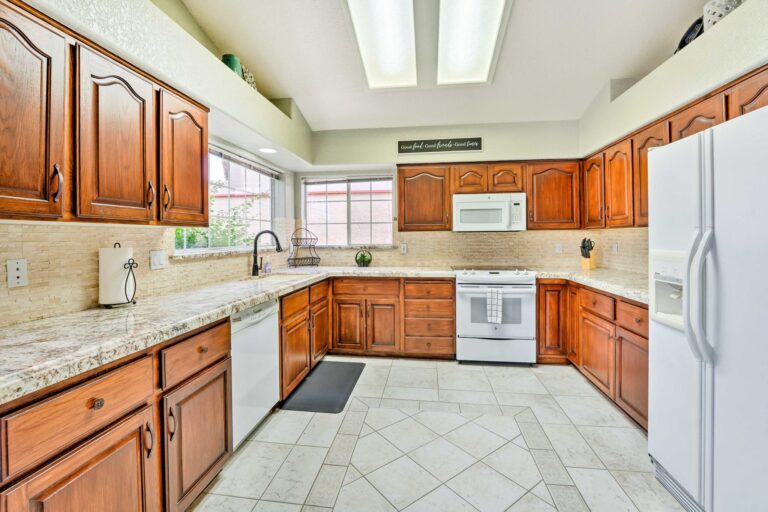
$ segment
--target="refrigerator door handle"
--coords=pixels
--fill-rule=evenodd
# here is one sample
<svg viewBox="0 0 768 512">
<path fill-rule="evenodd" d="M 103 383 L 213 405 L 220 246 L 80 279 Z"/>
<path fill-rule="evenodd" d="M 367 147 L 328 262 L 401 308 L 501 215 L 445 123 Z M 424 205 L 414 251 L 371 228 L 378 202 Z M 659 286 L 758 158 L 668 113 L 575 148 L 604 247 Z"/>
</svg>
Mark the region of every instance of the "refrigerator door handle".
<svg viewBox="0 0 768 512">
<path fill-rule="evenodd" d="M 712 365 L 714 362 L 714 352 L 713 348 L 706 339 L 706 329 L 704 324 L 705 320 L 702 313 L 704 304 L 703 303 L 704 291 L 702 286 L 704 270 L 707 255 L 711 249 L 714 231 L 710 228 L 705 231 L 701 242 L 692 262 L 692 277 L 689 278 L 691 286 L 691 300 L 689 304 L 691 320 L 691 325 L 695 340 L 700 353 L 707 364 Z"/>
<path fill-rule="evenodd" d="M 690 349 L 694 357 L 697 361 L 702 361 L 703 357 L 696 341 L 691 318 L 691 300 L 690 296 L 691 292 L 691 283 L 690 274 L 695 253 L 701 238 L 700 230 L 696 229 L 686 252 L 686 263 L 684 275 L 683 291 L 683 315 L 684 333 Z"/>
</svg>

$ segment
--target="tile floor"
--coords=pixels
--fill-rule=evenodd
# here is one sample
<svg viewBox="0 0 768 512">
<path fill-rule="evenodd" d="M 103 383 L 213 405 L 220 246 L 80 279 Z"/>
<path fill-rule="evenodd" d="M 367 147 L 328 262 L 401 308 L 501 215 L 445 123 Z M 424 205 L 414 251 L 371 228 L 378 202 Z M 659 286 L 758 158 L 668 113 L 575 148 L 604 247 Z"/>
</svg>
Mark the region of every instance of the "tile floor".
<svg viewBox="0 0 768 512">
<path fill-rule="evenodd" d="M 281 410 L 270 416 L 241 448 L 191 509 L 197 512 L 370 512 L 404 510 L 409 512 L 494 511 L 524 512 L 565 511 L 677 511 L 682 510 L 651 474 L 644 433 L 590 385 L 574 368 L 566 366 L 525 367 L 459 364 L 455 362 L 335 357 L 331 359 L 365 361 L 366 365 L 345 411 L 335 415 Z"/>
</svg>

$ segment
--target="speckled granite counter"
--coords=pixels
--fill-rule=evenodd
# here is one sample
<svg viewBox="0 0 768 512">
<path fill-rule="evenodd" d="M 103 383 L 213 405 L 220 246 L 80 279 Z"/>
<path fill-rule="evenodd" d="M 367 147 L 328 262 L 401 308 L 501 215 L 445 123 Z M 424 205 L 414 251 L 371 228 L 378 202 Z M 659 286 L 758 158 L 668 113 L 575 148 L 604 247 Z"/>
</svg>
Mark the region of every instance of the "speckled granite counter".
<svg viewBox="0 0 768 512">
<path fill-rule="evenodd" d="M 317 267 L 286 270 L 265 278 L 240 280 L 143 300 L 133 307 L 112 309 L 94 309 L 16 325 L 0 330 L 0 405 L 35 391 L 153 346 L 242 310 L 279 297 L 329 277 L 353 276 L 442 278 L 455 276 L 455 272 L 447 269 L 381 267 Z M 539 277 L 567 279 L 640 302 L 647 303 L 647 277 L 643 274 L 600 269 L 589 271 L 548 270 L 539 268 Z"/>
</svg>

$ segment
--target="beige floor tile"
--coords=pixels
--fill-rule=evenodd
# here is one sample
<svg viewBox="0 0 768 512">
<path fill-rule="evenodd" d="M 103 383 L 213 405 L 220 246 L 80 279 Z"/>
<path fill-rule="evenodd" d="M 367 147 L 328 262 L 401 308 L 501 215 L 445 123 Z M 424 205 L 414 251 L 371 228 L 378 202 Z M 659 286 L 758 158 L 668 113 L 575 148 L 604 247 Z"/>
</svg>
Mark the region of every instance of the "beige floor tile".
<svg viewBox="0 0 768 512">
<path fill-rule="evenodd" d="M 442 482 L 447 481 L 477 462 L 475 458 L 443 438 L 438 438 L 433 441 L 413 451 L 409 455 L 413 460 L 436 477 Z"/>
<path fill-rule="evenodd" d="M 351 410 L 347 412 L 339 428 L 338 434 L 359 435 L 367 414 L 368 407 L 366 406 L 365 411 L 357 411 Z"/>
<path fill-rule="evenodd" d="M 353 482 L 362 477 L 362 474 L 353 466 L 347 466 L 346 473 L 342 485 L 347 485 Z"/>
<path fill-rule="evenodd" d="M 272 414 L 257 430 L 252 439 L 259 441 L 276 443 L 295 444 L 301 436 L 314 414 L 310 412 L 292 411 L 287 411 L 280 410 Z"/>
<path fill-rule="evenodd" d="M 530 449 L 552 449 L 550 442 L 539 423 L 533 423 L 520 421 L 518 424 L 527 447 Z"/>
<path fill-rule="evenodd" d="M 571 423 L 569 419 L 552 396 L 539 394 L 526 394 L 499 392 L 496 396 L 500 405 L 530 407 L 537 420 L 541 423 L 551 423 L 566 424 Z"/>
<path fill-rule="evenodd" d="M 641 512 L 683 512 L 683 508 L 659 482 L 652 473 L 620 471 L 610 471 L 625 492 Z"/>
<path fill-rule="evenodd" d="M 502 416 L 502 410 L 497 404 L 485 404 L 459 403 L 461 415 L 472 420 L 481 415 L 491 415 Z"/>
<path fill-rule="evenodd" d="M 304 503 L 327 454 L 327 449 L 316 447 L 295 446 L 271 482 L 262 496 L 263 500 L 300 504 Z"/>
<path fill-rule="evenodd" d="M 458 403 L 443 402 L 435 401 L 420 401 L 420 410 L 423 411 L 439 412 L 458 413 L 460 412 L 460 408 Z"/>
<path fill-rule="evenodd" d="M 563 373 L 556 373 L 534 370 L 534 373 L 549 393 L 553 395 L 572 396 L 599 396 L 599 391 L 592 385 L 581 375 L 575 371 Z"/>
<path fill-rule="evenodd" d="M 494 392 L 506 392 L 532 394 L 548 394 L 547 390 L 537 378 L 535 374 L 530 372 L 515 372 L 495 373 L 489 374 L 489 379 Z"/>
<path fill-rule="evenodd" d="M 366 478 L 383 496 L 399 510 L 406 507 L 439 486 L 440 482 L 428 472 L 407 457 L 402 457 L 369 474 Z"/>
<path fill-rule="evenodd" d="M 409 367 L 399 366 L 392 366 L 386 386 L 425 388 L 437 389 L 437 370 L 433 368 Z"/>
<path fill-rule="evenodd" d="M 548 488 L 559 511 L 568 512 L 589 512 L 588 508 L 577 488 L 574 486 L 566 486 L 550 485 Z"/>
<path fill-rule="evenodd" d="M 639 512 L 635 506 L 610 473 L 606 470 L 574 468 L 568 468 L 569 472 L 586 503 L 592 512 Z"/>
<path fill-rule="evenodd" d="M 475 391 L 457 390 L 439 389 L 439 400 L 446 402 L 453 402 L 473 404 L 480 404 L 497 405 L 496 399 L 493 393 L 488 391 Z"/>
<path fill-rule="evenodd" d="M 395 512 L 396 510 L 366 479 L 362 478 L 350 484 L 342 487 L 337 499 L 333 512 Z"/>
<path fill-rule="evenodd" d="M 299 439 L 297 444 L 309 446 L 325 447 L 326 448 L 330 447 L 338 431 L 341 424 L 345 417 L 345 413 L 333 414 L 326 414 L 316 413 L 310 421 Z"/>
<path fill-rule="evenodd" d="M 545 450 L 531 449 L 530 451 L 537 465 L 545 483 L 555 485 L 572 485 L 573 483 L 566 469 L 562 464 L 556 453 L 552 450 Z"/>
<path fill-rule="evenodd" d="M 254 512 L 301 512 L 303 506 L 299 505 L 266 501 L 259 501 L 253 511 Z"/>
<path fill-rule="evenodd" d="M 398 409 L 408 415 L 412 415 L 418 413 L 420 409 L 420 402 L 417 400 L 412 400 L 388 398 L 381 398 L 380 408 L 385 408 Z"/>
<path fill-rule="evenodd" d="M 555 399 L 575 425 L 618 427 L 628 427 L 632 425 L 623 413 L 619 411 L 618 407 L 611 403 L 606 399 L 600 396 L 592 397 L 556 396 Z"/>
<path fill-rule="evenodd" d="M 555 512 L 555 508 L 550 505 L 533 494 L 529 493 L 524 496 L 506 511 L 509 512 Z"/>
<path fill-rule="evenodd" d="M 490 383 L 482 367 L 462 366 L 446 366 L 444 367 L 438 367 L 438 385 L 440 389 L 472 391 L 492 391 Z"/>
<path fill-rule="evenodd" d="M 390 372 L 390 366 L 380 366 L 366 365 L 357 382 L 357 384 L 364 385 L 381 386 L 385 386 Z"/>
<path fill-rule="evenodd" d="M 551 495 L 548 490 L 545 482 L 542 481 L 532 488 L 530 492 L 549 504 L 553 506 L 555 505 Z"/>
<path fill-rule="evenodd" d="M 342 466 L 323 465 L 320 470 L 308 496 L 305 503 L 309 505 L 328 507 L 333 507 L 338 493 L 346 476 L 347 470 Z"/>
<path fill-rule="evenodd" d="M 523 449 L 509 442 L 483 459 L 486 464 L 503 475 L 521 486 L 527 490 L 531 489 L 543 479 L 530 452 Z"/>
<path fill-rule="evenodd" d="M 524 489 L 480 461 L 445 484 L 457 494 L 476 508 L 481 512 L 503 512 L 526 493 Z"/>
<path fill-rule="evenodd" d="M 413 416 L 414 419 L 438 434 L 443 435 L 467 423 L 469 420 L 461 415 L 454 413 L 423 411 Z"/>
<path fill-rule="evenodd" d="M 355 397 L 360 397 L 381 398 L 384 390 L 384 386 L 375 385 L 357 384 L 353 390 L 350 396 Z"/>
<path fill-rule="evenodd" d="M 325 460 L 325 464 L 340 465 L 347 466 L 350 462 L 358 437 L 353 435 L 338 434 L 336 437 L 329 450 Z"/>
<path fill-rule="evenodd" d="M 358 440 L 351 458 L 351 463 L 364 475 L 365 475 L 402 456 L 402 452 L 393 445 L 378 433 L 375 432 L 367 436 Z"/>
<path fill-rule="evenodd" d="M 301 512 L 332 512 L 332 508 L 321 507 L 308 505 L 304 505 L 301 509 Z"/>
<path fill-rule="evenodd" d="M 398 387 L 399 386 L 386 386 L 382 398 L 389 399 L 421 400 L 434 401 L 438 400 L 438 390 L 434 388 Z"/>
<path fill-rule="evenodd" d="M 593 427 L 577 427 L 583 436 L 607 468 L 613 470 L 642 471 L 649 472 L 653 470 L 648 455 L 647 439 L 637 428 Z"/>
<path fill-rule="evenodd" d="M 368 410 L 366 417 L 365 423 L 375 430 L 379 430 L 406 418 L 408 415 L 396 408 L 372 408 Z"/>
<path fill-rule="evenodd" d="M 193 504 L 189 509 L 189 512 L 251 512 L 257 503 L 257 501 L 248 499 L 210 494 L 202 494 Z"/>
<path fill-rule="evenodd" d="M 507 416 L 483 415 L 473 420 L 475 423 L 488 430 L 508 440 L 511 440 L 518 436 L 521 432 L 517 423 L 513 417 Z"/>
<path fill-rule="evenodd" d="M 551 444 L 565 466 L 587 468 L 604 469 L 603 464 L 589 445 L 584 439 L 579 431 L 572 425 L 543 424 L 542 427 Z"/>
<path fill-rule="evenodd" d="M 470 505 L 446 486 L 443 485 L 417 501 L 405 509 L 405 512 L 476 512 L 476 509 Z"/>
<path fill-rule="evenodd" d="M 379 433 L 390 442 L 403 452 L 407 453 L 428 443 L 438 437 L 434 432 L 411 418 L 408 418 L 380 430 Z"/>
<path fill-rule="evenodd" d="M 484 429 L 473 423 L 468 423 L 450 432 L 444 436 L 446 439 L 471 455 L 479 459 L 483 458 L 506 443 L 505 439 Z"/>
<path fill-rule="evenodd" d="M 244 443 L 209 487 L 211 493 L 257 499 L 261 497 L 268 485 L 292 450 L 292 446 L 288 445 L 252 441 Z"/>
</svg>

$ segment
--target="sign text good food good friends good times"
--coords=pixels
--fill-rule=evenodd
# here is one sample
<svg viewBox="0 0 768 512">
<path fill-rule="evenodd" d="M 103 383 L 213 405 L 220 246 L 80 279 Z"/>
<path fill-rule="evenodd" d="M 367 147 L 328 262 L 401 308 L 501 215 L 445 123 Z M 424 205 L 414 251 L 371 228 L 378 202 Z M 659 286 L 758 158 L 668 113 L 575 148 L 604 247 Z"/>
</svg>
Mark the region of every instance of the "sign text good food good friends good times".
<svg viewBox="0 0 768 512">
<path fill-rule="evenodd" d="M 443 152 L 482 151 L 482 137 L 472 137 L 470 138 L 458 138 L 418 140 L 398 141 L 398 154 L 430 153 Z"/>
</svg>

